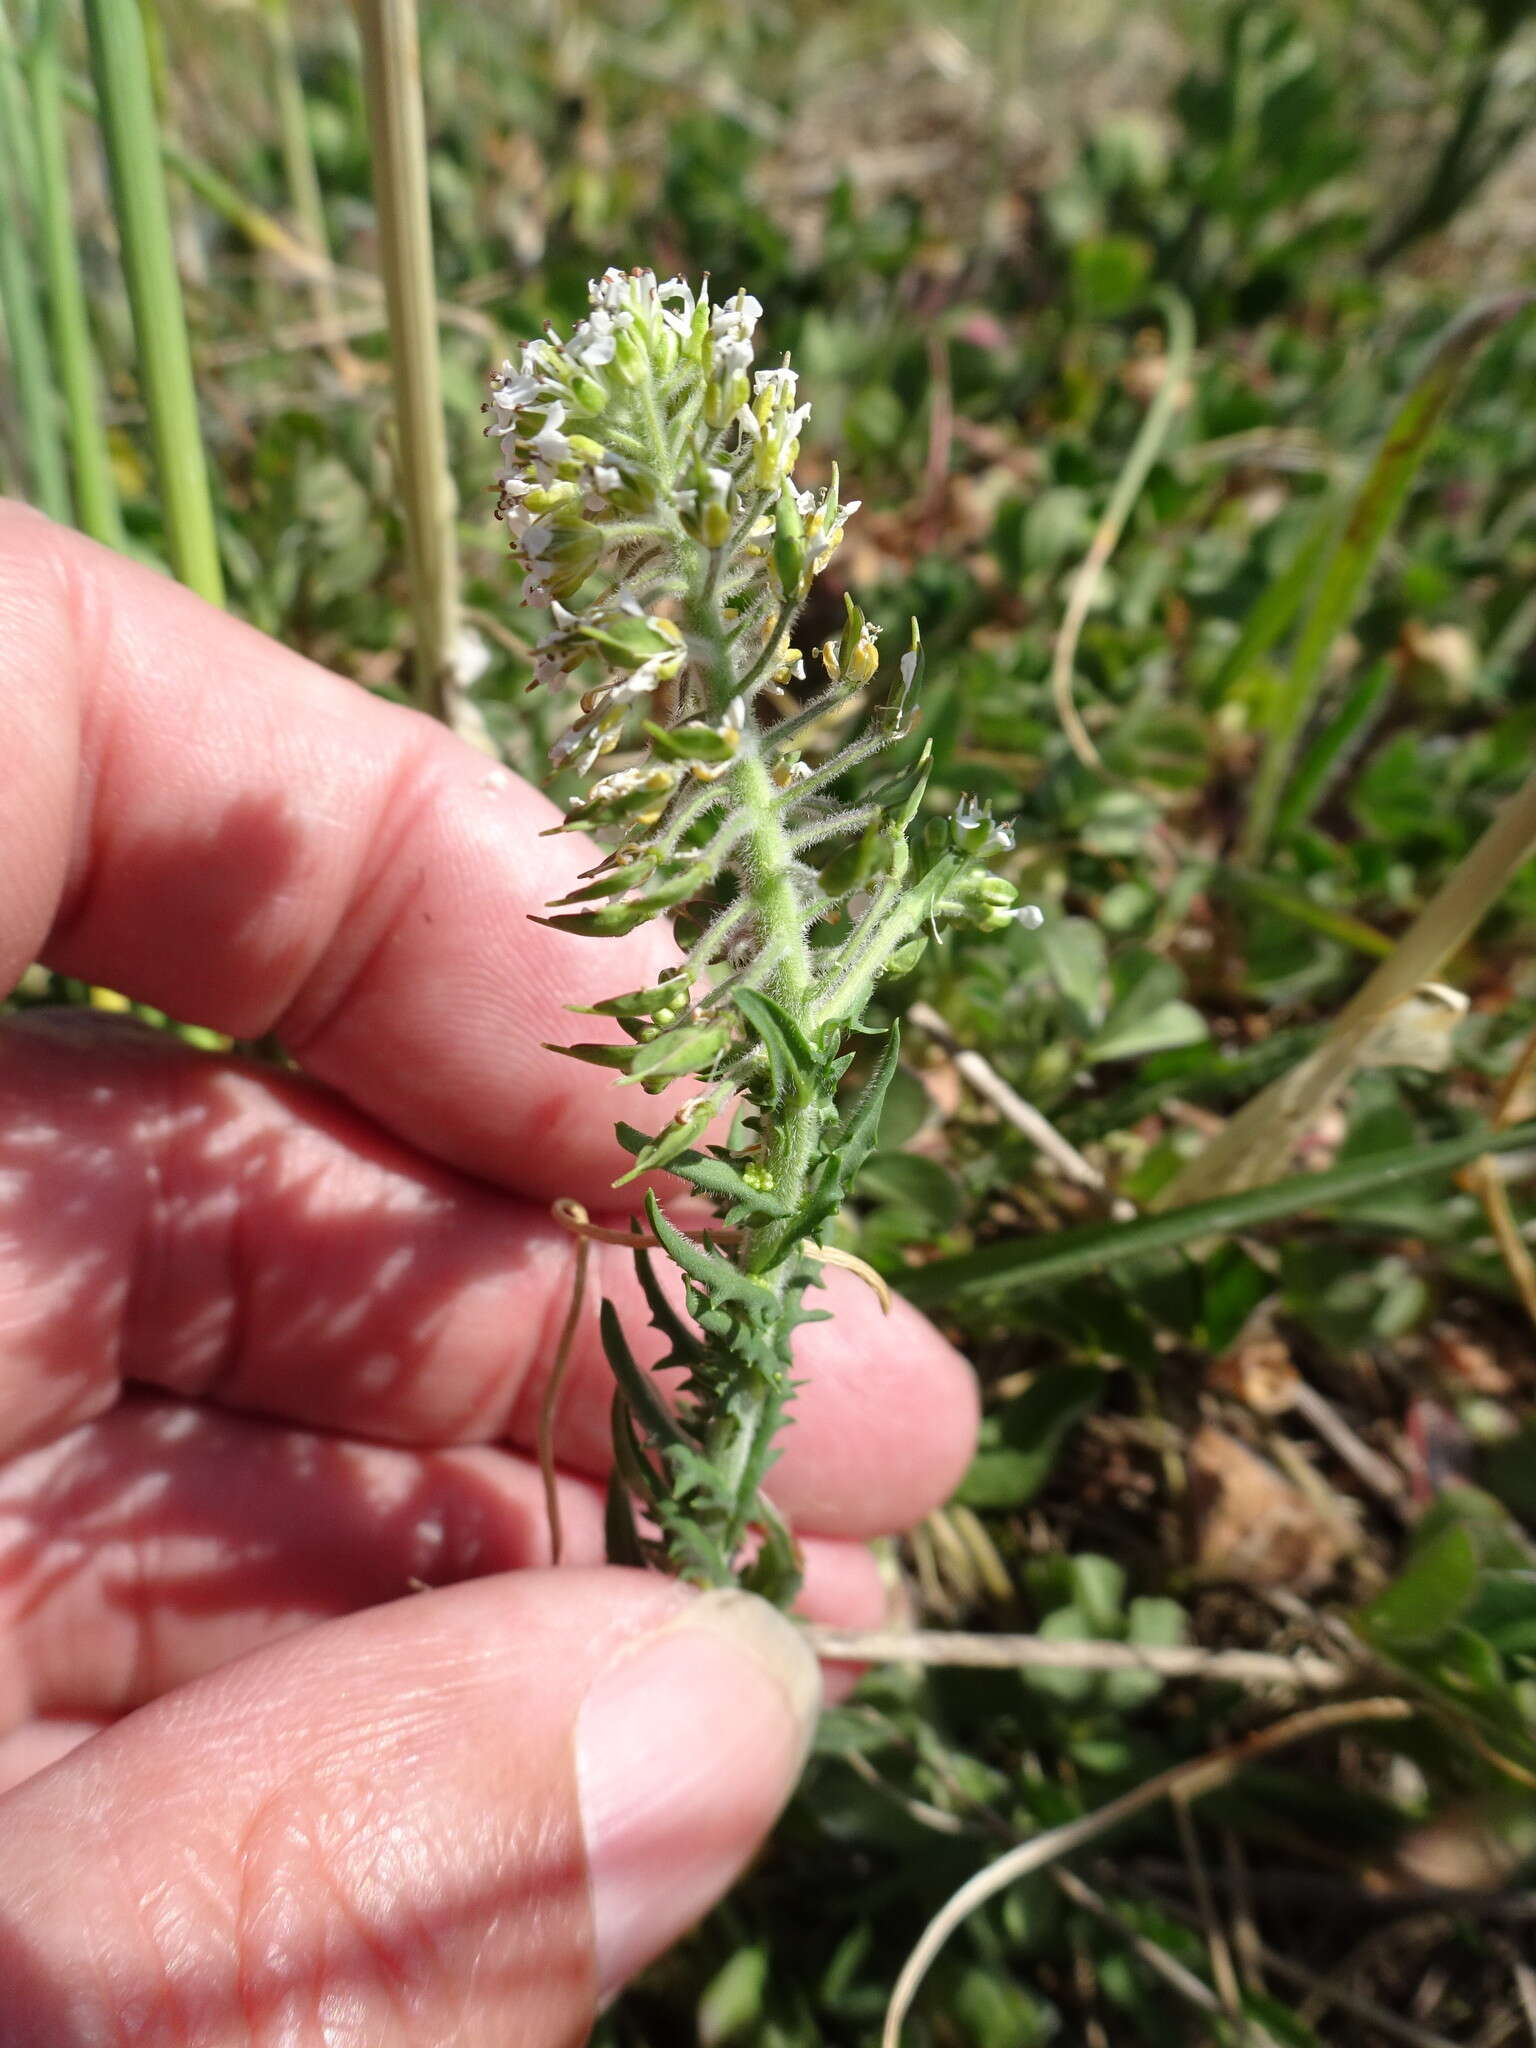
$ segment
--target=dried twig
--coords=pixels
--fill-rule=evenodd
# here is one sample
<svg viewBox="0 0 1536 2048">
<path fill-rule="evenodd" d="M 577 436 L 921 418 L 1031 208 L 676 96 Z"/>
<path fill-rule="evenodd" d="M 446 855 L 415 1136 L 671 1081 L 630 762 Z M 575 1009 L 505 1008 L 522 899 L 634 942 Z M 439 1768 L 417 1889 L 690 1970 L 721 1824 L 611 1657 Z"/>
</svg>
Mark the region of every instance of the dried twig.
<svg viewBox="0 0 1536 2048">
<path fill-rule="evenodd" d="M 1321 2001 L 1338 2006 L 1408 2048 L 1457 2048 L 1445 2037 L 1401 2016 L 1329 1975 L 1321 1975 L 1261 1942 L 1258 1949 L 1263 1963 L 1273 1975 L 1308 1992 Z M 1126 1885 L 1188 1925 L 1198 1928 L 1199 1916 L 1195 1910 L 1147 1886 L 1134 1884 L 1127 1878 Z"/>
<path fill-rule="evenodd" d="M 1231 2017 L 1239 2016 L 1241 2008 L 1241 1994 L 1228 1941 L 1219 1916 L 1186 1796 L 1175 1794 L 1170 1801 L 1210 1960 L 1212 1977 L 1223 2009 Z"/>
<path fill-rule="evenodd" d="M 1464 1171 L 1461 1183 L 1480 1200 L 1506 1267 L 1528 1317 L 1536 1324 L 1536 1266 L 1513 1211 L 1505 1183 L 1494 1158 L 1483 1156 Z M 1500 1089 L 1494 1117 L 1494 1128 L 1504 1128 L 1514 1120 L 1536 1063 L 1536 1028 L 1527 1037 L 1514 1064 Z"/>
<path fill-rule="evenodd" d="M 1161 1677 L 1258 1686 L 1277 1685 L 1296 1691 L 1326 1691 L 1343 1687 L 1359 1674 L 1347 1665 L 1303 1650 L 1292 1654 L 1207 1649 L 1199 1646 L 1147 1647 L 1117 1642 L 1049 1640 L 1036 1635 L 978 1634 L 951 1631 L 851 1630 L 814 1625 L 805 1631 L 817 1653 L 826 1658 L 863 1662 L 898 1662 L 986 1669 L 1045 1669 L 1113 1673 L 1129 1671 L 1152 1672 Z"/>
<path fill-rule="evenodd" d="M 1017 1094 L 981 1053 L 962 1047 L 943 1017 L 926 1003 L 917 1002 L 906 1012 L 910 1021 L 942 1047 L 951 1056 L 957 1071 L 976 1093 L 991 1104 L 1010 1124 L 1029 1140 L 1074 1184 L 1101 1194 L 1108 1191 L 1104 1175 L 1054 1127 L 1042 1113 Z M 1117 1221 L 1135 1214 L 1133 1206 L 1117 1201 L 1111 1207 Z"/>
<path fill-rule="evenodd" d="M 1174 1766 L 1092 1812 L 1027 1840 L 978 1873 L 956 1891 L 929 1923 L 904 1966 L 892 1996 L 882 2034 L 882 2048 L 898 2048 L 903 2021 L 929 1967 L 952 1931 L 998 1892 L 1080 1848 L 1164 1798 L 1178 1796 L 1192 1800 L 1229 1782 L 1253 1759 L 1350 1722 L 1410 1719 L 1418 1709 L 1404 1698 L 1384 1697 L 1332 1703 L 1292 1715 L 1205 1757 Z M 1431 2036 L 1418 2039 L 1414 2048 L 1431 2048 Z M 1266 1950 L 1266 1964 L 1276 1967 Z"/>
</svg>

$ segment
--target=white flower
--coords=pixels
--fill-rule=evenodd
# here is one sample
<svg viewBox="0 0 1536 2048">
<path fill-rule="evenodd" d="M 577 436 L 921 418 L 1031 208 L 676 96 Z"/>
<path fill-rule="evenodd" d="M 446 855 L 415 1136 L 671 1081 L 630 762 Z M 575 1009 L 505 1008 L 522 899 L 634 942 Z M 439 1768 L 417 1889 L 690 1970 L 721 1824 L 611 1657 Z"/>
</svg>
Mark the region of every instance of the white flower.
<svg viewBox="0 0 1536 2048">
<path fill-rule="evenodd" d="M 537 434 L 531 438 L 528 445 L 536 461 L 553 471 L 561 464 L 571 459 L 570 441 L 561 430 L 566 416 L 566 407 L 557 403 L 550 407 L 543 426 Z"/>
<path fill-rule="evenodd" d="M 1015 914 L 1015 920 L 1024 930 L 1035 930 L 1043 926 L 1045 919 L 1043 911 L 1036 905 L 1028 904 L 1019 907 Z"/>
<path fill-rule="evenodd" d="M 616 349 L 616 334 L 619 328 L 630 324 L 631 317 L 627 313 L 613 314 L 601 307 L 595 308 L 590 316 L 575 327 L 566 346 L 566 354 L 578 367 L 588 370 L 598 369 L 613 361 Z"/>
</svg>

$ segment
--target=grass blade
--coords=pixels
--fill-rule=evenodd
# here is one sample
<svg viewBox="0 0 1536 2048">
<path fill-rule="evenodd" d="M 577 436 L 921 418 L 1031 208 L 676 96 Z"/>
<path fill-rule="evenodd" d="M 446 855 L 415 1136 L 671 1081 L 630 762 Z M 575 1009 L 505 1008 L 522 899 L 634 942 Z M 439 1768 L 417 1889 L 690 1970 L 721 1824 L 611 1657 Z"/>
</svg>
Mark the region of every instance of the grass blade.
<svg viewBox="0 0 1536 2048">
<path fill-rule="evenodd" d="M 101 382 L 89 324 L 85 288 L 75 239 L 62 90 L 60 0 L 43 0 L 26 63 L 38 160 L 39 237 L 47 282 L 54 358 L 67 417 L 77 511 L 82 530 L 107 545 L 122 548 L 125 536 L 100 402 Z"/>
<path fill-rule="evenodd" d="M 1349 1202 L 1417 1179 L 1448 1173 L 1485 1154 L 1536 1144 L 1536 1119 L 1503 1131 L 1481 1129 L 1452 1139 L 1382 1152 L 1321 1173 L 1307 1173 L 1119 1225 L 1094 1225 L 1030 1239 L 1002 1241 L 901 1274 L 900 1290 L 921 1307 L 935 1307 L 979 1290 L 1017 1295 L 1079 1279 L 1141 1256 Z"/>
<path fill-rule="evenodd" d="M 1433 979 L 1477 927 L 1521 865 L 1536 851 L 1536 774 L 1506 804 L 1360 988 L 1332 1021 L 1315 1051 L 1253 1096 L 1162 1193 L 1162 1203 L 1173 1205 L 1203 1200 L 1273 1180 L 1283 1171 L 1296 1143 L 1350 1082 L 1377 1031 L 1395 1009 Z"/>
<path fill-rule="evenodd" d="M 1338 708 L 1332 712 L 1291 779 L 1278 813 L 1277 826 L 1283 837 L 1306 823 L 1359 743 L 1363 740 L 1392 687 L 1393 671 L 1385 659 L 1375 664 L 1349 688 Z"/>
<path fill-rule="evenodd" d="M 414 630 L 417 696 L 422 708 L 443 716 L 457 697 L 455 665 L 459 626 L 459 575 L 455 526 L 456 500 L 446 451 L 427 175 L 428 171 L 415 0 L 360 0 L 358 15 L 364 49 L 365 79 L 378 225 L 388 313 L 401 487 Z"/>
<path fill-rule="evenodd" d="M 0 11 L 0 294 L 33 495 L 40 509 L 67 523 L 72 517 L 68 477 L 43 320 L 24 228 L 33 200 L 29 171 L 35 167 L 14 44 L 8 20 Z"/>
<path fill-rule="evenodd" d="M 146 403 L 172 567 L 180 580 L 212 602 L 223 604 L 223 582 L 181 288 L 174 255 L 147 45 L 139 8 L 122 0 L 85 0 L 85 15 L 138 356 L 139 379 Z"/>
<path fill-rule="evenodd" d="M 1330 650 L 1350 619 L 1463 372 L 1484 341 L 1531 303 L 1527 295 L 1510 295 L 1476 309 L 1456 322 L 1444 335 L 1392 421 L 1340 531 L 1337 547 L 1327 562 L 1277 701 L 1267 744 L 1255 783 L 1241 852 L 1248 866 L 1260 865 L 1269 842 L 1301 732 L 1313 705 Z"/>
</svg>

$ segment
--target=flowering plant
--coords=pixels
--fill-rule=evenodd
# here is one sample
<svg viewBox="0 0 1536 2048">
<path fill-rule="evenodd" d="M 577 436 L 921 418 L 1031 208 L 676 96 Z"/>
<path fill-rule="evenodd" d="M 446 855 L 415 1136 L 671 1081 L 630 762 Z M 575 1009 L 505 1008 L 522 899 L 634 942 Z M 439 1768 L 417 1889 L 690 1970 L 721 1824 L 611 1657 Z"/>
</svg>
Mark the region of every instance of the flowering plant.
<svg viewBox="0 0 1536 2048">
<path fill-rule="evenodd" d="M 807 410 L 788 365 L 753 370 L 759 303 L 743 291 L 718 306 L 681 280 L 611 270 L 591 285 L 589 313 L 568 336 L 532 340 L 494 381 L 490 414 L 504 454 L 500 507 L 525 572 L 525 601 L 548 609 L 552 627 L 536 651 L 535 683 L 580 687 L 579 708 L 552 759 L 590 779 L 563 828 L 597 831 L 609 850 L 545 922 L 598 937 L 671 915 L 684 956 L 658 983 L 594 1006 L 619 1022 L 630 1043 L 562 1047 L 653 1094 L 690 1075 L 698 1088 L 659 1133 L 617 1125 L 637 1175 L 664 1166 L 713 1203 L 718 1223 L 699 1237 L 683 1232 L 648 1192 L 649 1241 L 637 1236 L 635 1258 L 652 1317 L 685 1381 L 680 1408 L 669 1411 L 632 1355 L 612 1304 L 603 1303 L 602 1336 L 616 1379 L 609 1541 L 616 1558 L 661 1562 L 704 1584 L 742 1583 L 786 1603 L 800 1581 L 796 1546 L 762 1489 L 791 1385 L 791 1337 L 828 1250 L 818 1243 L 870 1148 L 899 1045 L 894 1025 L 851 1106 L 838 1091 L 875 984 L 906 969 L 946 922 L 992 930 L 1035 913 L 985 863 L 1012 840 L 972 801 L 917 831 L 928 758 L 850 801 L 834 793 L 848 772 L 906 734 L 923 664 L 916 622 L 894 686 L 861 735 L 826 758 L 808 758 L 829 711 L 847 709 L 880 671 L 875 631 L 849 597 L 844 626 L 808 660 L 790 640 L 797 615 L 858 505 L 841 501 L 838 482 L 803 490 L 793 476 Z M 684 1274 L 682 1314 L 657 1283 L 649 1252 L 661 1248 Z M 726 1143 L 708 1137 L 732 1101 L 740 1107 Z"/>
</svg>

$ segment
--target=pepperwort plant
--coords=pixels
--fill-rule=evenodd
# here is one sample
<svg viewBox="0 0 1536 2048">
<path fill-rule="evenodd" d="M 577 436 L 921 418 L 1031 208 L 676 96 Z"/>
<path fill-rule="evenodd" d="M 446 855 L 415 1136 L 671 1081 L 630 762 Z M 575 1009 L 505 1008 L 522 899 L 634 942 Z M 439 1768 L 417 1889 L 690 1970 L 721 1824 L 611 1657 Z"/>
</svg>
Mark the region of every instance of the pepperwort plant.
<svg viewBox="0 0 1536 2048">
<path fill-rule="evenodd" d="M 839 1086 L 855 1055 L 848 1047 L 882 978 L 903 972 L 943 924 L 999 929 L 1018 916 L 1015 888 L 985 865 L 1011 838 L 974 802 L 917 831 L 927 760 L 850 799 L 836 793 L 847 775 L 908 732 L 923 661 L 915 622 L 892 689 L 860 737 L 817 759 L 817 734 L 878 678 L 876 632 L 849 598 L 843 628 L 809 659 L 791 642 L 796 617 L 857 508 L 830 485 L 804 490 L 793 475 L 807 411 L 788 365 L 753 370 L 759 303 L 743 291 L 719 305 L 681 280 L 611 269 L 591 286 L 589 312 L 565 339 L 549 331 L 494 379 L 489 429 L 504 453 L 499 510 L 525 573 L 524 600 L 550 613 L 533 682 L 580 690 L 578 712 L 553 748 L 553 762 L 588 779 L 561 828 L 598 833 L 607 851 L 544 921 L 561 930 L 604 937 L 670 916 L 683 956 L 654 986 L 618 995 L 589 1011 L 617 1020 L 629 1043 L 561 1047 L 653 1095 L 690 1076 L 696 1088 L 660 1132 L 617 1124 L 636 1176 L 663 1166 L 713 1203 L 714 1227 L 685 1233 L 647 1193 L 650 1233 L 634 1232 L 639 1282 L 684 1390 L 673 1411 L 635 1360 L 611 1302 L 602 1304 L 602 1337 L 616 1380 L 608 1537 L 616 1559 L 660 1563 L 702 1584 L 742 1583 L 786 1603 L 800 1582 L 796 1546 L 762 1489 L 792 1382 L 791 1339 L 828 1250 L 818 1244 L 870 1148 L 899 1045 L 894 1025 L 851 1104 Z M 682 1313 L 657 1282 L 650 1251 L 662 1249 L 683 1273 Z M 710 1141 L 734 1102 L 729 1138 Z"/>
</svg>

